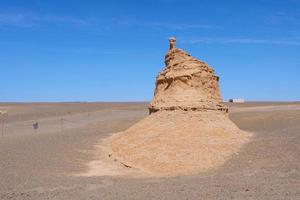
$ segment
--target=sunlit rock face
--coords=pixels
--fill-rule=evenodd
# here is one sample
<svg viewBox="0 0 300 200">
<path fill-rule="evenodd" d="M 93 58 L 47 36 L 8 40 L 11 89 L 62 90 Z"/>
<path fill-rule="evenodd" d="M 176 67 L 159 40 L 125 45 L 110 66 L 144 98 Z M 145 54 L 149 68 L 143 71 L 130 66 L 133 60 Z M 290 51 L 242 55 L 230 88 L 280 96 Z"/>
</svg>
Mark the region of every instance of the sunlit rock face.
<svg viewBox="0 0 300 200">
<path fill-rule="evenodd" d="M 227 108 L 221 104 L 222 99 L 221 98 L 219 86 L 219 77 L 214 74 L 214 70 L 207 64 L 194 58 L 184 51 L 175 47 L 175 38 L 170 38 L 170 48 L 165 57 L 165 68 L 157 75 L 154 97 L 149 106 L 150 113 L 152 113 L 161 110 L 216 110 L 227 111 Z"/>
</svg>

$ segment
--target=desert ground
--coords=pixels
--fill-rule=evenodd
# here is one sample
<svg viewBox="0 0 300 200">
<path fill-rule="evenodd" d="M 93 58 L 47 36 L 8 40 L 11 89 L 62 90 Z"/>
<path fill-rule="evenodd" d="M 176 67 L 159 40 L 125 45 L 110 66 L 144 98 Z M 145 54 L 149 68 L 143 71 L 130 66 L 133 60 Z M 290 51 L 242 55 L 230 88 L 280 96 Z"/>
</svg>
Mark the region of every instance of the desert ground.
<svg viewBox="0 0 300 200">
<path fill-rule="evenodd" d="M 7 110 L 7 114 L 0 116 L 0 199 L 75 199 L 207 199 L 300 199 L 300 103 L 262 103 L 228 104 L 231 119 L 243 130 L 253 133 L 251 141 L 242 147 L 240 151 L 219 168 L 197 175 L 166 178 L 136 178 L 125 176 L 111 176 L 107 175 L 95 176 L 84 176 L 89 170 L 89 163 L 97 160 L 96 147 L 101 139 L 105 138 L 114 133 L 124 130 L 144 117 L 148 115 L 147 103 L 79 103 L 29 103 L 25 104 L 7 103 L 0 103 L 0 110 Z M 32 125 L 38 121 L 38 128 L 34 129 Z"/>
</svg>

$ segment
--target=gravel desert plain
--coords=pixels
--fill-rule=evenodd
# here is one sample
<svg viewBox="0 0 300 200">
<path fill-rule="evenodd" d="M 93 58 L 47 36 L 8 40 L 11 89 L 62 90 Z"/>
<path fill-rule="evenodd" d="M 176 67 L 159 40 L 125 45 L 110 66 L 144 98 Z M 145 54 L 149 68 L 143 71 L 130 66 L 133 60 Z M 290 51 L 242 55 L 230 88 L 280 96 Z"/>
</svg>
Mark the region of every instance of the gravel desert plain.
<svg viewBox="0 0 300 200">
<path fill-rule="evenodd" d="M 107 138 L 112 134 L 126 129 L 148 115 L 147 103 L 82 103 L 0 103 L 0 110 L 6 110 L 7 114 L 1 116 L 0 155 L 0 199 L 96 199 L 273 199 L 300 199 L 300 103 L 279 103 L 255 102 L 240 104 L 229 104 L 229 117 L 239 128 L 253 134 L 250 141 L 246 144 L 222 166 L 204 173 L 195 175 L 159 178 L 147 177 L 114 176 L 104 170 L 97 175 L 86 175 L 90 169 L 89 164 L 97 159 L 97 147 L 102 139 Z M 33 124 L 38 122 L 38 128 L 34 129 Z"/>
</svg>

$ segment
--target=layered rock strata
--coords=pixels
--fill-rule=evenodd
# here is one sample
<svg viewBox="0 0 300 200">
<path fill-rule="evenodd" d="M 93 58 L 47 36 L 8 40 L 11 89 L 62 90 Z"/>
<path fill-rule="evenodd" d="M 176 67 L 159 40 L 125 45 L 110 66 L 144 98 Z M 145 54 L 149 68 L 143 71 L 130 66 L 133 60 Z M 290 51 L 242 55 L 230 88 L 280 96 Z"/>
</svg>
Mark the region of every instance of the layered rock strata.
<svg viewBox="0 0 300 200">
<path fill-rule="evenodd" d="M 165 68 L 158 75 L 156 79 L 156 86 L 153 100 L 152 101 L 149 106 L 150 113 L 162 110 L 186 110 L 184 111 L 193 110 L 219 110 L 227 112 L 227 108 L 221 104 L 222 99 L 221 98 L 219 86 L 219 77 L 214 74 L 214 70 L 207 64 L 194 58 L 184 51 L 175 47 L 174 38 L 170 39 L 170 44 L 173 43 L 165 57 Z"/>
</svg>

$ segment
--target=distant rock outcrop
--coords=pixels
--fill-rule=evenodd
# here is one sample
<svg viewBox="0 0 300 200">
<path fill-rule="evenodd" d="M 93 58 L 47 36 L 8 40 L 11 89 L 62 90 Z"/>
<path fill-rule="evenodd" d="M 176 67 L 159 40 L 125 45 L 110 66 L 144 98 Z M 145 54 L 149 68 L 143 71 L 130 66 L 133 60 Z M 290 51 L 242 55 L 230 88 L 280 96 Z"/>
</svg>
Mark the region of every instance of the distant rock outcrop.
<svg viewBox="0 0 300 200">
<path fill-rule="evenodd" d="M 6 114 L 7 112 L 8 111 L 4 111 L 0 110 L 0 115 Z"/>
<path fill-rule="evenodd" d="M 157 77 L 154 97 L 149 106 L 150 115 L 125 131 L 114 135 L 104 141 L 104 145 L 109 147 L 106 153 L 112 161 L 120 163 L 126 167 L 135 169 L 156 176 L 172 176 L 189 174 L 203 172 L 221 165 L 248 140 L 250 134 L 242 131 L 232 122 L 228 119 L 227 109 L 221 102 L 220 90 L 218 82 L 219 78 L 214 74 L 214 70 L 205 63 L 194 58 L 182 50 L 175 47 L 175 38 L 170 38 L 170 48 L 165 58 L 165 69 L 162 70 Z"/>
</svg>

